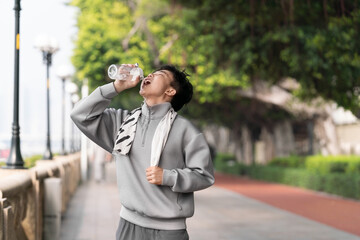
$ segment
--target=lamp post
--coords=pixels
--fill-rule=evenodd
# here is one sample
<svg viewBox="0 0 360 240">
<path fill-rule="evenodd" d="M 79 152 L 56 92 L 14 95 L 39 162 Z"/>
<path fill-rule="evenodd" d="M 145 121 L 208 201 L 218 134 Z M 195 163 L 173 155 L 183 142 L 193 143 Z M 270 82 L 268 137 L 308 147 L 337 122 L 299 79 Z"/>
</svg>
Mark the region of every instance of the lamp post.
<svg viewBox="0 0 360 240">
<path fill-rule="evenodd" d="M 15 4 L 14 8 L 15 12 L 15 53 L 14 76 L 14 100 L 13 113 L 12 136 L 10 153 L 5 166 L 2 168 L 15 169 L 24 169 L 24 162 L 21 155 L 20 144 L 20 138 L 19 115 L 19 63 L 20 41 L 20 33 L 19 35 L 20 25 L 19 23 L 21 6 L 20 5 L 20 0 L 15 0 Z"/>
<path fill-rule="evenodd" d="M 70 67 L 65 65 L 61 65 L 57 70 L 57 74 L 60 79 L 61 77 L 62 83 L 62 135 L 61 146 L 61 150 L 60 154 L 62 155 L 66 155 L 65 146 L 65 84 L 66 80 L 71 78 L 72 74 L 72 71 Z"/>
<path fill-rule="evenodd" d="M 66 91 L 70 94 L 72 108 L 73 108 L 75 103 L 79 100 L 79 97 L 77 93 L 78 89 L 77 85 L 75 83 L 71 82 L 69 83 L 68 83 L 66 87 Z M 74 139 L 74 125 L 72 122 L 71 127 L 71 134 L 70 147 L 70 151 L 71 153 L 75 152 Z"/>
<path fill-rule="evenodd" d="M 49 85 L 49 69 L 51 65 L 52 61 L 52 55 L 59 50 L 58 44 L 56 40 L 55 39 L 45 35 L 40 35 L 37 39 L 35 44 L 35 48 L 39 49 L 42 52 L 43 56 L 43 61 L 45 65 L 46 63 L 47 85 L 47 131 L 46 148 L 45 152 L 43 156 L 43 159 L 47 160 L 51 160 L 53 157 L 51 150 L 50 135 L 50 112 Z"/>
</svg>

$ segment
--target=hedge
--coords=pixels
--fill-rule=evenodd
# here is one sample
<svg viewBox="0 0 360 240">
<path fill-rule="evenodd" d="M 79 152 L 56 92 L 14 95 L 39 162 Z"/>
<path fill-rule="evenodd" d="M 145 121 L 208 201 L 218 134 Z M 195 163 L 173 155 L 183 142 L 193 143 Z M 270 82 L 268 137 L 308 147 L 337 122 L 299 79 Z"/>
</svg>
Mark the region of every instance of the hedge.
<svg viewBox="0 0 360 240">
<path fill-rule="evenodd" d="M 355 174 L 349 175 L 338 173 L 319 174 L 314 172 L 310 172 L 305 169 L 294 169 L 277 167 L 267 166 L 254 166 L 248 168 L 247 175 L 251 177 L 251 178 L 295 186 L 333 194 L 349 198 L 360 199 L 360 175 Z"/>
<path fill-rule="evenodd" d="M 281 166 L 268 165 L 266 166 L 257 165 L 247 166 L 232 160 L 235 158 L 228 155 L 220 154 L 215 159 L 215 170 L 221 172 L 239 175 L 246 175 L 252 178 L 266 181 L 279 183 L 294 186 L 300 187 L 317 191 L 325 192 L 349 198 L 360 199 L 360 174 L 352 173 L 348 172 L 347 174 L 336 172 L 320 173 L 316 171 L 310 170 L 307 168 L 297 168 L 283 167 L 287 164 L 282 164 L 284 159 L 273 161 Z M 296 160 L 301 166 L 301 162 L 300 158 Z"/>
<path fill-rule="evenodd" d="M 313 172 L 322 174 L 333 173 L 357 174 L 360 174 L 360 156 L 323 156 L 318 155 L 306 157 L 305 166 L 307 170 Z"/>
<path fill-rule="evenodd" d="M 268 165 L 273 166 L 287 167 L 296 168 L 301 167 L 305 167 L 305 158 L 303 157 L 298 156 L 294 155 L 292 155 L 288 157 L 278 157 L 271 160 L 268 164 Z"/>
<path fill-rule="evenodd" d="M 224 154 L 218 153 L 215 158 L 214 161 L 214 166 L 217 171 L 231 174 L 238 175 L 242 175 L 246 173 L 246 170 L 247 166 L 236 161 L 234 156 L 229 154 Z"/>
</svg>

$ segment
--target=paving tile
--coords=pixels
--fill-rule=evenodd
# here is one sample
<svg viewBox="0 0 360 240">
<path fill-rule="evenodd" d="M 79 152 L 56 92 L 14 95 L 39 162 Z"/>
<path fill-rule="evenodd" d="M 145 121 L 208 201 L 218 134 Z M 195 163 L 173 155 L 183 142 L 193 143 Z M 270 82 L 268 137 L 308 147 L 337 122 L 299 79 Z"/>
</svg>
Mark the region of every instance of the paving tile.
<svg viewBox="0 0 360 240">
<path fill-rule="evenodd" d="M 241 194 L 218 187 L 213 187 L 195 193 L 195 215 L 187 221 L 188 231 L 191 239 L 198 240 L 360 240 L 360 237 L 348 233 L 281 209 L 277 208 Z M 80 186 L 70 201 L 68 208 L 62 219 L 61 240 L 100 240 L 115 239 L 115 234 L 119 218 L 120 205 L 118 191 L 114 178 L 114 165 L 109 165 L 107 171 L 109 171 L 106 181 L 99 184 L 90 181 Z"/>
</svg>

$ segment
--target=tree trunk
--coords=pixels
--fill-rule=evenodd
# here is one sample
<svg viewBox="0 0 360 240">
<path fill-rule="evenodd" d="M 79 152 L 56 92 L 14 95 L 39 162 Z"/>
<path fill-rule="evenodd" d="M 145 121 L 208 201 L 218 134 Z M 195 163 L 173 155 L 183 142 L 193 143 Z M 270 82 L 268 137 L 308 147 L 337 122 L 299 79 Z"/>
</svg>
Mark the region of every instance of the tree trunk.
<svg viewBox="0 0 360 240">
<path fill-rule="evenodd" d="M 326 23 L 328 21 L 328 17 L 327 6 L 327 0 L 323 0 L 323 6 L 324 16 Z"/>
<path fill-rule="evenodd" d="M 244 163 L 249 165 L 253 163 L 253 158 L 254 160 L 253 153 L 253 142 L 251 136 L 251 132 L 247 126 L 245 125 L 243 125 L 241 129 L 241 140 L 243 148 L 243 159 Z"/>
<path fill-rule="evenodd" d="M 170 49 L 179 37 L 178 34 L 173 34 L 170 40 L 164 45 L 163 45 L 159 51 L 159 55 L 160 55 Z"/>
<path fill-rule="evenodd" d="M 143 26 L 143 29 L 146 36 L 147 41 L 150 47 L 154 58 L 153 63 L 155 67 L 159 67 L 160 66 L 159 51 L 159 50 L 155 42 L 155 39 L 153 35 L 149 29 L 148 28 L 146 22 Z"/>
<path fill-rule="evenodd" d="M 289 14 L 290 22 L 293 27 L 294 23 L 294 0 L 290 0 L 289 3 Z"/>
<path fill-rule="evenodd" d="M 228 128 L 220 126 L 214 125 L 207 125 L 207 126 L 203 128 L 203 132 L 206 139 L 209 145 L 216 150 L 216 152 L 222 153 L 226 153 L 231 154 L 235 156 L 236 161 L 241 162 L 243 162 L 242 152 L 241 139 L 241 135 L 239 135 L 238 131 L 232 131 Z"/>
<path fill-rule="evenodd" d="M 335 125 L 331 117 L 329 116 L 325 118 L 318 118 L 315 120 L 314 133 L 316 140 L 319 142 L 320 146 L 320 150 L 322 155 L 336 155 L 340 154 L 340 150 L 339 147 L 337 134 Z"/>
<path fill-rule="evenodd" d="M 342 16 L 345 16 L 345 7 L 344 0 L 340 0 L 341 10 Z"/>
<path fill-rule="evenodd" d="M 216 147 L 217 145 L 217 140 L 215 139 L 218 139 L 216 132 L 217 134 L 217 126 L 213 125 L 208 125 L 203 128 L 203 133 L 209 145 L 213 146 L 211 147 Z"/>
<path fill-rule="evenodd" d="M 284 25 L 288 25 L 288 12 L 286 8 L 286 4 L 284 0 L 282 0 L 280 1 L 284 17 Z"/>
<path fill-rule="evenodd" d="M 147 22 L 142 18 L 144 17 L 140 17 L 138 18 L 137 18 L 134 25 L 126 37 L 123 39 L 122 44 L 124 51 L 128 50 L 128 46 L 130 39 L 134 36 L 137 31 L 141 26 L 144 22 Z"/>
<path fill-rule="evenodd" d="M 250 20 L 251 34 L 252 38 L 254 35 L 254 23 L 255 11 L 254 0 L 250 0 Z"/>
<path fill-rule="evenodd" d="M 267 127 L 263 127 L 261 131 L 260 139 L 264 142 L 265 146 L 264 161 L 264 163 L 266 163 L 272 160 L 275 156 L 275 139 L 273 134 L 269 131 Z"/>
<path fill-rule="evenodd" d="M 278 157 L 286 157 L 290 155 L 291 154 L 295 153 L 295 143 L 294 136 L 292 128 L 290 121 L 286 120 L 283 121 L 283 122 L 276 124 L 274 128 L 275 150 L 275 155 Z"/>
</svg>

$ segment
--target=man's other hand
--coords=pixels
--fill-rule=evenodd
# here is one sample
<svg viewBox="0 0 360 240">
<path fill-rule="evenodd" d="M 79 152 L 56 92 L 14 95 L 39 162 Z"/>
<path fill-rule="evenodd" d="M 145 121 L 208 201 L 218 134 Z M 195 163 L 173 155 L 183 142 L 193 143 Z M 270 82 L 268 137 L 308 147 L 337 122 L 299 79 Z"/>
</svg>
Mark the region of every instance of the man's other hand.
<svg viewBox="0 0 360 240">
<path fill-rule="evenodd" d="M 159 167 L 155 166 L 153 166 L 146 169 L 146 175 L 148 182 L 153 184 L 160 185 L 162 184 L 163 173 L 163 169 Z"/>
</svg>

